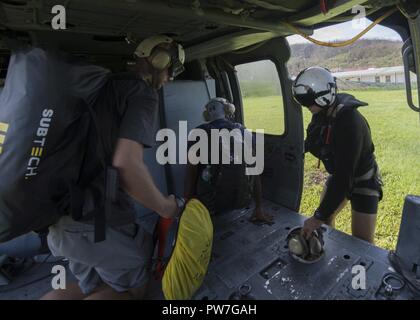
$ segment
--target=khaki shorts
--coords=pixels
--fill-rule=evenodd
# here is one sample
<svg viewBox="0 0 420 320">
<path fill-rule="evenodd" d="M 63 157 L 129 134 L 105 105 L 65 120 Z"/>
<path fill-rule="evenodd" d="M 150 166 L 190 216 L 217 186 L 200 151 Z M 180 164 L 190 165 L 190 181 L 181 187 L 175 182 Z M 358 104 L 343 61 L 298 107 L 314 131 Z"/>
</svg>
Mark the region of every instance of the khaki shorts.
<svg viewBox="0 0 420 320">
<path fill-rule="evenodd" d="M 51 251 L 54 256 L 63 256 L 69 260 L 69 268 L 78 280 L 80 287 L 84 294 L 90 294 L 98 287 L 104 284 L 108 285 L 118 292 L 123 292 L 135 288 L 140 288 L 148 282 L 150 275 L 153 246 L 153 237 L 140 226 L 135 223 L 117 227 L 108 227 L 106 231 L 106 240 L 98 243 L 94 243 L 94 226 L 74 221 L 71 217 L 65 216 L 49 229 L 48 242 Z"/>
</svg>

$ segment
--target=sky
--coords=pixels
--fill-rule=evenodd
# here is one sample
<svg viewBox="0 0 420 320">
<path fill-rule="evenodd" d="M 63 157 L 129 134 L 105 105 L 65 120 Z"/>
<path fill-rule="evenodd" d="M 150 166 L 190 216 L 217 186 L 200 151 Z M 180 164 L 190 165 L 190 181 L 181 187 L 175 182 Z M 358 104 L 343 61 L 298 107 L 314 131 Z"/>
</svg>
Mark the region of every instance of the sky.
<svg viewBox="0 0 420 320">
<path fill-rule="evenodd" d="M 356 20 L 350 21 L 329 27 L 322 28 L 315 31 L 312 37 L 318 40 L 325 41 L 343 40 L 347 40 L 353 37 L 362 31 L 370 25 L 371 21 L 365 18 Z M 398 33 L 389 28 L 377 25 L 365 35 L 361 39 L 382 39 L 402 41 Z M 298 35 L 294 35 L 287 38 L 290 44 L 301 43 L 307 43 L 308 41 L 302 37 Z"/>
</svg>

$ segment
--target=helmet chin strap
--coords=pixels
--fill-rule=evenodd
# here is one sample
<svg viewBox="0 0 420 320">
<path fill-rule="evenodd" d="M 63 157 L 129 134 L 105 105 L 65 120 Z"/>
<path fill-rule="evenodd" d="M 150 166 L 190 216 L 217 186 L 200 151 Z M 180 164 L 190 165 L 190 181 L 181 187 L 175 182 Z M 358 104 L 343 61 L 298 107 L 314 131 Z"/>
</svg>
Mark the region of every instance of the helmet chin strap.
<svg viewBox="0 0 420 320">
<path fill-rule="evenodd" d="M 141 77 L 149 86 L 153 87 L 153 79 L 152 75 L 149 74 L 147 75 L 142 74 Z"/>
<path fill-rule="evenodd" d="M 158 70 L 153 70 L 152 75 L 152 87 L 157 90 L 159 90 L 161 85 L 160 86 L 159 79 L 160 72 L 156 71 Z"/>
<path fill-rule="evenodd" d="M 327 110 L 331 107 L 334 107 L 337 103 L 337 98 L 336 96 L 333 102 L 329 104 L 327 103 L 323 106 L 316 102 L 317 99 L 315 99 L 315 105 L 323 109 L 323 110 Z"/>
<path fill-rule="evenodd" d="M 315 101 L 315 105 L 322 109 L 323 110 L 328 110 L 330 106 L 331 105 L 325 104 L 326 105 L 321 105 Z"/>
</svg>

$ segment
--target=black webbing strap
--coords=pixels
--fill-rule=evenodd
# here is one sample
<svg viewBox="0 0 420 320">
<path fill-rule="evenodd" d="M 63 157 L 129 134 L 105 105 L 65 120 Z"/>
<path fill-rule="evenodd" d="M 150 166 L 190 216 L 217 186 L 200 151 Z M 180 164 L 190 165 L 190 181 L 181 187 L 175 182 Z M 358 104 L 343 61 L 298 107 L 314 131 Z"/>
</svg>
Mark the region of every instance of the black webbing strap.
<svg viewBox="0 0 420 320">
<path fill-rule="evenodd" d="M 104 210 L 99 211 L 97 215 L 95 215 L 95 242 L 99 242 L 105 240 L 106 236 L 106 217 L 112 215 L 112 205 L 116 200 L 117 195 L 118 177 L 118 171 L 114 168 L 110 166 L 106 167 L 105 189 Z"/>
<path fill-rule="evenodd" d="M 160 125 L 161 129 L 162 129 L 167 127 L 166 117 L 166 113 L 164 103 L 163 94 L 163 90 L 159 90 L 159 113 Z M 175 184 L 172 172 L 169 163 L 166 163 L 164 166 L 165 171 L 165 175 L 167 182 L 167 193 L 169 194 L 173 194 L 175 190 Z"/>
<path fill-rule="evenodd" d="M 174 220 L 172 219 L 167 219 L 159 217 L 158 221 L 155 227 L 153 237 L 154 242 L 154 246 L 158 245 L 157 252 L 156 263 L 154 272 L 156 279 L 161 279 L 163 275 L 164 263 L 161 254 L 165 251 L 166 247 L 167 232 L 167 228 L 173 224 Z M 167 128 L 166 115 L 165 109 L 164 107 L 163 90 L 159 90 L 159 111 L 160 128 Z M 168 163 L 164 165 L 166 181 L 167 181 L 167 194 L 173 194 L 175 189 L 174 181 L 171 169 Z"/>
<path fill-rule="evenodd" d="M 117 183 L 118 173 L 116 169 L 109 165 L 107 165 L 106 158 L 106 149 L 96 115 L 94 111 L 90 105 L 87 105 L 97 136 L 99 144 L 98 152 L 100 153 L 99 157 L 102 167 L 105 172 L 105 185 L 104 206 L 104 210 L 95 210 L 94 219 L 94 242 L 100 242 L 106 240 L 106 217 L 111 215 L 112 207 L 112 202 L 114 202 L 116 198 L 117 188 Z"/>
</svg>

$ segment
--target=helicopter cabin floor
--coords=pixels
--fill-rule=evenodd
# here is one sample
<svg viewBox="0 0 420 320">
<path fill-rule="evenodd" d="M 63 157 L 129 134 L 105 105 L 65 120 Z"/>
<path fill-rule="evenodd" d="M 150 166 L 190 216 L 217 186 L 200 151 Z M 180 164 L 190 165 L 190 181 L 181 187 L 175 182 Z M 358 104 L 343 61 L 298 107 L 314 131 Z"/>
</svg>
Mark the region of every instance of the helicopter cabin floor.
<svg viewBox="0 0 420 320">
<path fill-rule="evenodd" d="M 214 231 L 213 252 L 208 272 L 203 284 L 193 298 L 199 300 L 214 300 L 237 299 L 239 290 L 246 288 L 248 292 L 244 299 L 415 299 L 407 285 L 386 295 L 383 282 L 384 276 L 393 271 L 388 262 L 387 251 L 333 229 L 326 227 L 324 232 L 325 254 L 321 260 L 313 264 L 304 264 L 293 259 L 290 255 L 287 247 L 286 238 L 291 229 L 302 224 L 306 217 L 266 200 L 262 204 L 265 211 L 274 216 L 275 223 L 271 225 L 255 225 L 249 221 L 253 208 L 233 211 L 214 217 Z M 51 289 L 52 267 L 59 263 L 67 267 L 65 259 L 57 262 L 41 262 L 29 268 L 17 277 L 7 286 L 0 286 L 0 299 L 37 299 Z M 352 283 L 355 276 L 361 275 L 359 267 L 359 272 L 354 272 L 353 266 L 362 266 L 366 270 L 365 289 L 353 288 Z M 146 299 L 163 299 L 160 283 L 152 278 Z M 69 275 L 67 281 L 74 281 L 73 276 Z"/>
</svg>

